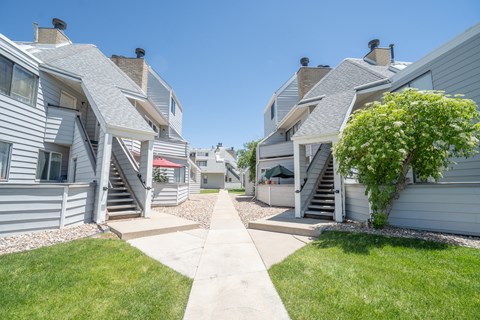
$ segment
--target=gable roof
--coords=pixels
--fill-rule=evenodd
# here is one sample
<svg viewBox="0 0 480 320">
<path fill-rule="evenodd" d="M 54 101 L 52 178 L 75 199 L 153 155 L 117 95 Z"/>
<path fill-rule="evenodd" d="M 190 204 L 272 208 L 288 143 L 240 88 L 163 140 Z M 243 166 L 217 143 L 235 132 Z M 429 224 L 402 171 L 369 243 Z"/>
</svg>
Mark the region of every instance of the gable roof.
<svg viewBox="0 0 480 320">
<path fill-rule="evenodd" d="M 87 95 L 93 107 L 99 112 L 98 116 L 100 121 L 108 128 L 125 131 L 133 131 L 154 136 L 155 132 L 151 129 L 143 118 L 129 101 L 122 90 L 146 98 L 144 92 L 117 67 L 97 48 L 93 45 L 87 44 L 73 44 L 57 47 L 34 46 L 27 50 L 47 65 L 51 66 L 71 72 L 80 76 Z"/>
<path fill-rule="evenodd" d="M 313 136 L 335 134 L 339 132 L 350 106 L 354 102 L 355 94 L 355 87 L 376 81 L 388 78 L 394 74 L 388 66 L 380 66 L 370 64 L 360 59 L 347 58 L 317 83 L 305 96 L 298 104 L 302 104 L 302 101 L 306 101 L 313 100 L 317 97 L 324 96 L 316 105 L 316 107 L 293 137 L 294 140 L 304 136 Z"/>
</svg>

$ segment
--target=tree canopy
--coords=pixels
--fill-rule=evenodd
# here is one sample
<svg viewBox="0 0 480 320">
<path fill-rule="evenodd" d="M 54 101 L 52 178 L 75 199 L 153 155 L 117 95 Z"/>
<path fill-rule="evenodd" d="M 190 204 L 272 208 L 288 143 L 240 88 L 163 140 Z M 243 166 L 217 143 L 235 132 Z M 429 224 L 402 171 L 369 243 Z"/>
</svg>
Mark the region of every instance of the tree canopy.
<svg viewBox="0 0 480 320">
<path fill-rule="evenodd" d="M 431 177 L 436 181 L 442 176 L 442 172 L 449 169 L 454 163 L 451 157 L 469 157 L 478 153 L 480 130 L 480 114 L 474 101 L 467 99 L 462 99 L 460 95 L 450 96 L 441 91 L 419 91 L 415 89 L 407 89 L 402 92 L 384 94 L 382 102 L 375 102 L 352 114 L 334 149 L 334 154 L 339 164 L 339 172 L 346 177 L 356 171 L 359 182 L 364 184 L 374 213 L 390 213 L 393 200 L 399 196 L 400 192 L 407 184 L 406 176 L 411 167 L 419 179 L 424 180 Z"/>
<path fill-rule="evenodd" d="M 237 163 L 238 167 L 243 168 L 249 168 L 249 180 L 254 182 L 256 175 L 256 148 L 259 142 L 254 140 L 243 144 L 244 148 L 237 150 Z"/>
</svg>

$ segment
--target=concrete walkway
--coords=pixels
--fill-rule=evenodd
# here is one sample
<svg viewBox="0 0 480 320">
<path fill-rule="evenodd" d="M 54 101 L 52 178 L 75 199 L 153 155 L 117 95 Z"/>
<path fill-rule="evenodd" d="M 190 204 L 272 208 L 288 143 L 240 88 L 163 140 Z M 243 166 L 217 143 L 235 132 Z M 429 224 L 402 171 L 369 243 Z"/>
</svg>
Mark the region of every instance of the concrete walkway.
<svg viewBox="0 0 480 320">
<path fill-rule="evenodd" d="M 220 191 L 213 213 L 210 230 L 208 232 L 195 276 L 184 319 L 289 319 L 288 315 L 279 296 L 270 279 L 265 266 L 250 235 L 243 225 L 226 191 Z"/>
</svg>

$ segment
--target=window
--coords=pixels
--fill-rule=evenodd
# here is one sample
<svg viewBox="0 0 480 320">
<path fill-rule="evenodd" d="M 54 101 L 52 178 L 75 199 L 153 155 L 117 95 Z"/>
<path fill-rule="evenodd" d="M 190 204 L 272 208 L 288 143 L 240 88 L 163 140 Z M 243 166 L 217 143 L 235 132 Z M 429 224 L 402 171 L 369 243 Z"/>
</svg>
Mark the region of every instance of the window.
<svg viewBox="0 0 480 320">
<path fill-rule="evenodd" d="M 9 167 L 11 154 L 12 144 L 6 142 L 0 141 L 0 180 L 7 180 L 8 178 Z"/>
<path fill-rule="evenodd" d="M 175 182 L 180 183 L 185 183 L 185 167 L 181 167 L 183 168 L 174 168 L 174 176 Z"/>
<path fill-rule="evenodd" d="M 67 92 L 61 91 L 60 99 L 60 103 L 58 104 L 62 107 L 65 107 L 69 108 L 76 109 L 76 98 L 72 95 L 68 94 Z"/>
<path fill-rule="evenodd" d="M 145 118 L 149 126 L 153 129 L 156 134 L 157 132 L 157 137 L 159 134 L 159 129 L 155 123 L 148 118 L 146 116 Z"/>
<path fill-rule="evenodd" d="M 197 156 L 203 156 L 208 157 L 209 155 L 209 153 L 207 152 L 203 152 L 199 151 L 198 153 L 197 151 Z"/>
<path fill-rule="evenodd" d="M 72 180 L 71 182 L 75 183 L 76 181 L 77 162 L 77 158 L 73 158 L 72 161 Z"/>
<path fill-rule="evenodd" d="M 56 181 L 61 180 L 61 175 L 62 155 L 59 153 L 41 150 L 40 150 L 39 154 L 37 170 L 36 179 L 41 180 L 52 181 Z"/>
<path fill-rule="evenodd" d="M 207 161 L 197 161 L 197 165 L 201 167 L 206 167 L 207 165 Z"/>
<path fill-rule="evenodd" d="M 171 101 L 171 112 L 174 116 L 175 114 L 176 104 L 174 99 L 172 96 Z"/>
<path fill-rule="evenodd" d="M 205 174 L 203 177 L 203 184 L 207 184 L 208 182 L 208 178 Z"/>
<path fill-rule="evenodd" d="M 270 108 L 271 115 L 271 119 L 274 119 L 275 115 L 275 102 L 273 102 Z"/>
<path fill-rule="evenodd" d="M 37 81 L 37 77 L 32 73 L 17 65 L 0 55 L 0 93 L 11 97 L 16 100 L 30 105 L 34 104 Z"/>
<path fill-rule="evenodd" d="M 286 141 L 290 141 L 293 135 L 297 132 L 300 127 L 301 123 L 299 120 L 295 125 L 288 130 L 286 131 L 285 136 Z"/>
</svg>

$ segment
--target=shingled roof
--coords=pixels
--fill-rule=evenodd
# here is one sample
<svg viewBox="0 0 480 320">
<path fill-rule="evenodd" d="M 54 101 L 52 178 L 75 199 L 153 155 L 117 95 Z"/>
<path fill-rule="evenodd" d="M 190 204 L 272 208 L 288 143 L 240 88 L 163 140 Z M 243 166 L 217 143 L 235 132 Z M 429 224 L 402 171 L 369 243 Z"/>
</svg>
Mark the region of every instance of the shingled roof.
<svg viewBox="0 0 480 320">
<path fill-rule="evenodd" d="M 145 96 L 144 92 L 120 70 L 97 48 L 93 45 L 85 44 L 73 44 L 57 47 L 53 47 L 35 46 L 28 50 L 32 54 L 48 65 L 71 72 L 80 76 L 85 87 L 97 108 L 100 113 L 99 117 L 101 117 L 107 126 L 112 128 L 132 130 L 143 133 L 150 134 L 155 134 L 135 108 L 128 100 L 126 96 L 121 92 L 124 90 L 141 96 Z"/>
<path fill-rule="evenodd" d="M 304 136 L 314 136 L 334 134 L 339 133 L 342 123 L 355 96 L 355 87 L 376 81 L 388 78 L 394 74 L 389 68 L 389 66 L 381 66 L 369 64 L 361 59 L 355 59 L 349 58 L 341 62 L 336 68 L 330 72 L 311 89 L 299 103 L 324 95 L 325 97 L 320 100 L 314 110 L 293 137 L 293 139 Z"/>
</svg>

